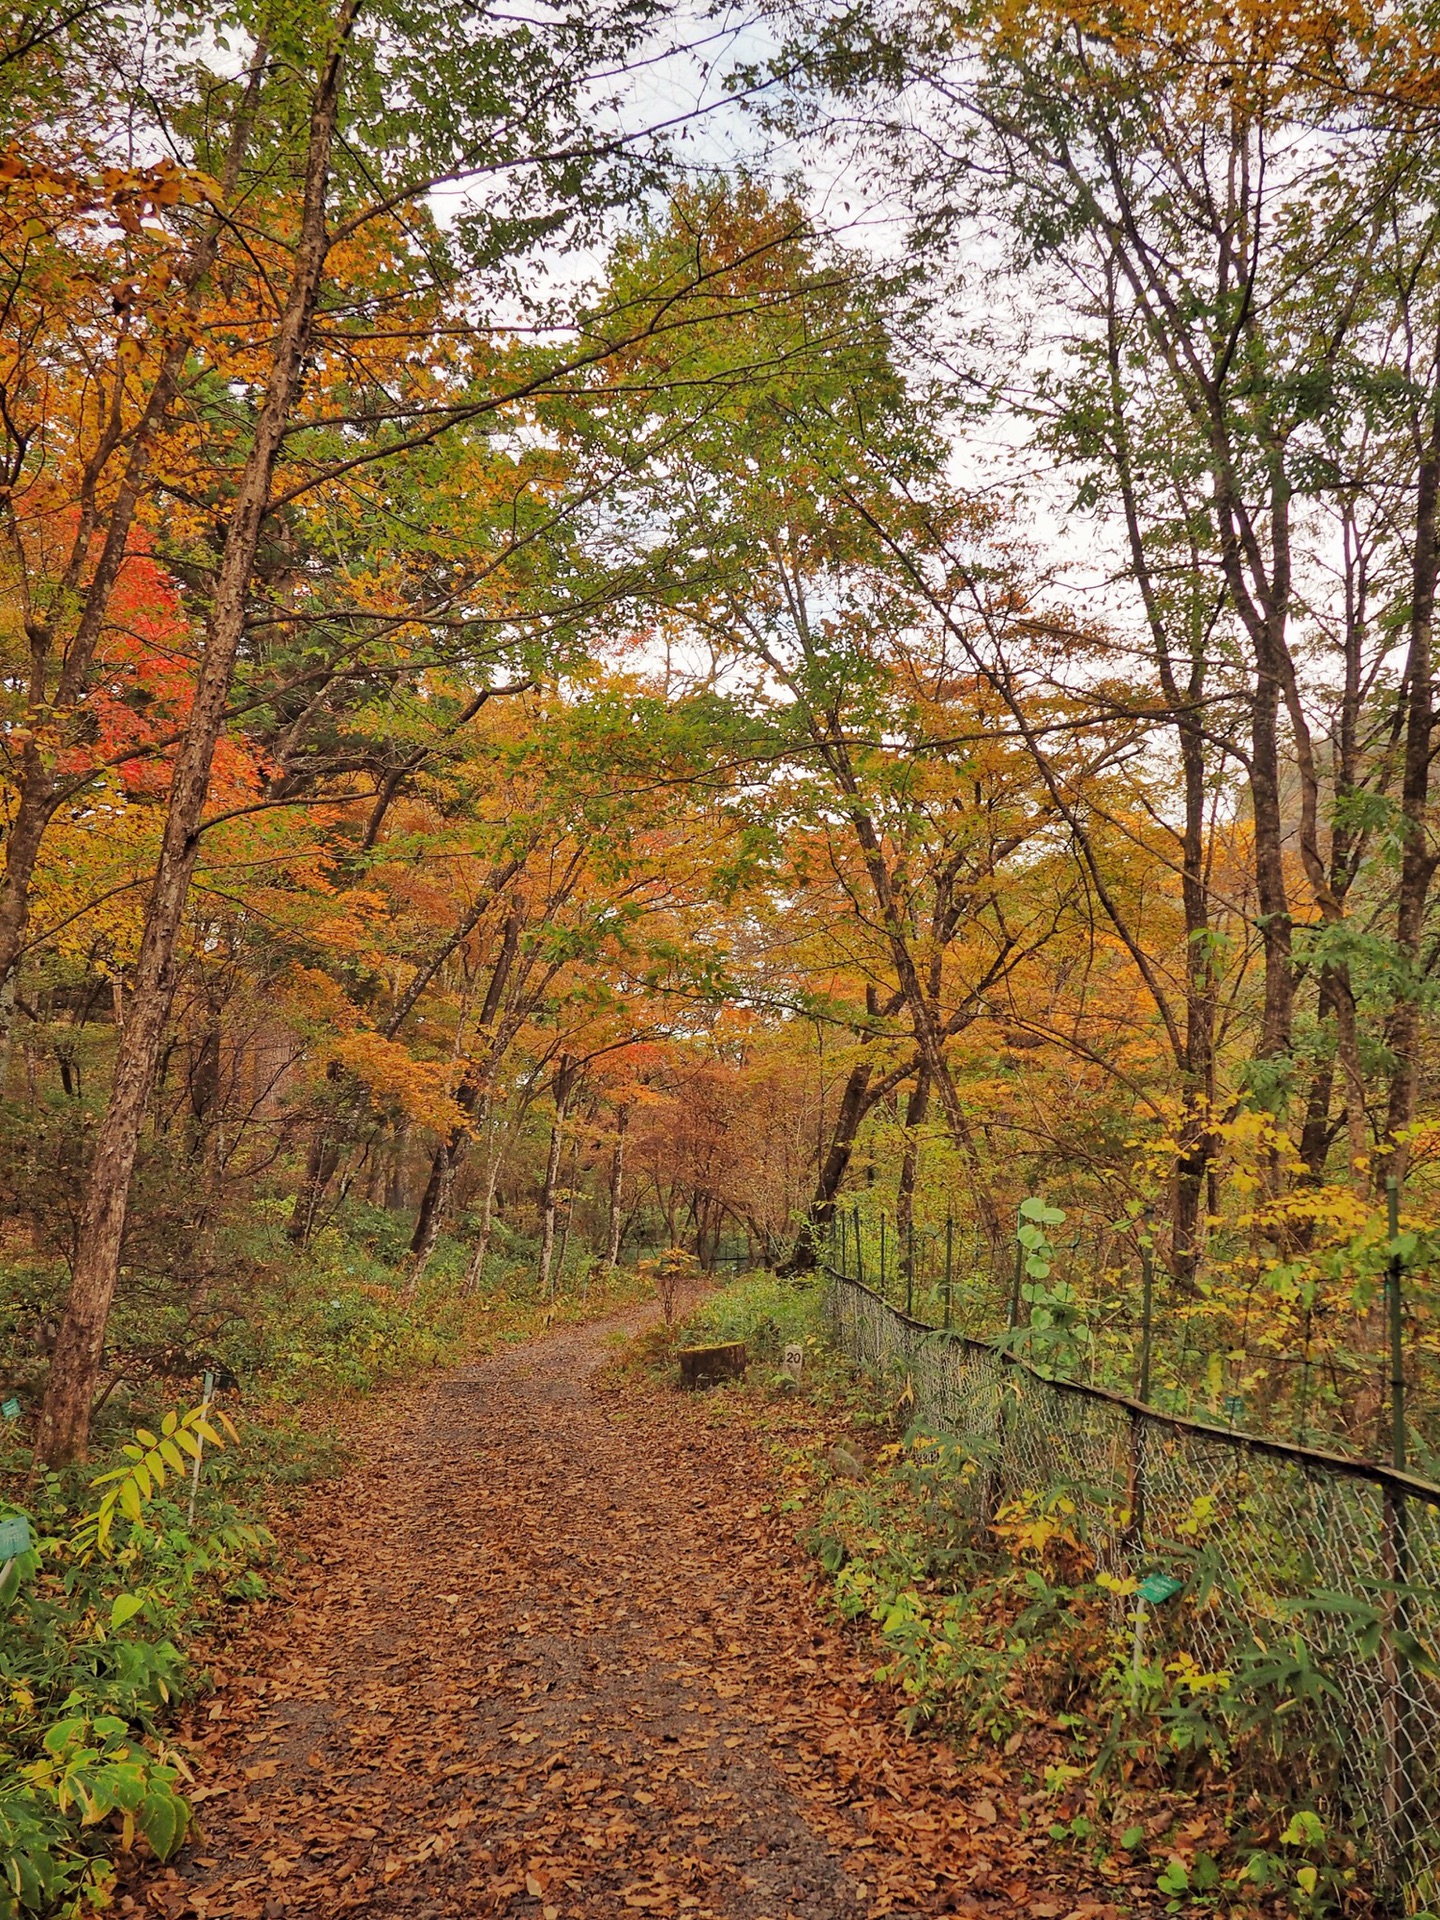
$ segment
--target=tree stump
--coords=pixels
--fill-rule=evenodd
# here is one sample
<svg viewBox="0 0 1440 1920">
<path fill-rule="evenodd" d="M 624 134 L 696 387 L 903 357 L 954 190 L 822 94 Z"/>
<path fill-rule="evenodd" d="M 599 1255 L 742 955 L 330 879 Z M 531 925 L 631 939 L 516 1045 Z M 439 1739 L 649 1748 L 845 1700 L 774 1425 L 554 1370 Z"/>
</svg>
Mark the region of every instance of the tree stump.
<svg viewBox="0 0 1440 1920">
<path fill-rule="evenodd" d="M 682 1385 L 689 1390 L 713 1385 L 723 1380 L 742 1377 L 746 1364 L 746 1348 L 740 1341 L 716 1345 L 679 1349 L 679 1357 Z"/>
</svg>

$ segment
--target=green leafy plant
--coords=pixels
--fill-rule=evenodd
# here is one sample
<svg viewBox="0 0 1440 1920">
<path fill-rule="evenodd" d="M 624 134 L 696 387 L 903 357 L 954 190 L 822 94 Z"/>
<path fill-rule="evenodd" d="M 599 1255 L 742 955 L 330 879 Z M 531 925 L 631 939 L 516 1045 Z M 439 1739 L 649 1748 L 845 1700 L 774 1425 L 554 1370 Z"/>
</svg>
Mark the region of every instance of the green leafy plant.
<svg viewBox="0 0 1440 1920">
<path fill-rule="evenodd" d="M 16 1558 L 0 1600 L 0 1919 L 103 1905 L 111 1875 L 107 1856 L 143 1840 L 159 1859 L 171 1857 L 190 1823 L 183 1763 L 163 1746 L 160 1719 L 187 1685 L 187 1667 L 177 1636 L 208 1606 L 220 1604 L 270 1542 L 265 1530 L 238 1515 L 206 1488 L 199 1528 L 188 1524 L 183 1480 L 206 1446 L 218 1449 L 237 1437 L 231 1421 L 198 1408 L 164 1415 L 155 1429 L 140 1427 L 121 1450 L 121 1462 L 100 1472 L 83 1490 L 60 1474 L 42 1476 L 29 1526 L 32 1548 Z M 100 1494 L 93 1508 L 76 1497 Z"/>
</svg>

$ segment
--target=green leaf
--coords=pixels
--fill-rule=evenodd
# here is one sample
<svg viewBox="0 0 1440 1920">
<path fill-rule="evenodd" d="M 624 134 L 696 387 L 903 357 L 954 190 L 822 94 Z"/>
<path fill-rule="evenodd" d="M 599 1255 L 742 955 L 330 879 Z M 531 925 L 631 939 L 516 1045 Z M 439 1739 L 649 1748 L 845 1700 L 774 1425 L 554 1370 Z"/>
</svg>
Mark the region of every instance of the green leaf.
<svg viewBox="0 0 1440 1920">
<path fill-rule="evenodd" d="M 183 1800 L 163 1789 L 157 1789 L 149 1794 L 136 1812 L 137 1824 L 160 1860 L 168 1859 L 184 1838 L 189 1819 L 189 1809 Z"/>
<path fill-rule="evenodd" d="M 1141 1844 L 1145 1837 L 1144 1828 L 1138 1824 L 1125 1829 L 1120 1838 L 1120 1846 L 1127 1851 L 1132 1851 Z"/>
<path fill-rule="evenodd" d="M 115 1630 L 124 1625 L 142 1611 L 145 1603 L 142 1597 L 127 1592 L 116 1596 L 111 1609 L 111 1629 Z"/>
<path fill-rule="evenodd" d="M 1323 1845 L 1325 1840 L 1325 1829 L 1317 1815 L 1307 1809 L 1296 1812 L 1280 1837 L 1281 1845 L 1316 1847 Z"/>
</svg>

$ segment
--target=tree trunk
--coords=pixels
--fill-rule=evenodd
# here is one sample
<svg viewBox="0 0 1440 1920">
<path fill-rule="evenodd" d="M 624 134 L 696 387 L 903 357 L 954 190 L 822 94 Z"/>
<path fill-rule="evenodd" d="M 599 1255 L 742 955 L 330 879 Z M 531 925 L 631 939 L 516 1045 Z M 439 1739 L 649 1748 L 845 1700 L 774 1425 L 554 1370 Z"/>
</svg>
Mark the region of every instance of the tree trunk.
<svg viewBox="0 0 1440 1920">
<path fill-rule="evenodd" d="M 626 1105 L 619 1108 L 616 1119 L 616 1131 L 611 1159 L 609 1185 L 609 1215 L 606 1260 L 606 1271 L 613 1273 L 618 1264 L 623 1222 L 623 1189 L 625 1137 L 628 1128 L 630 1108 Z"/>
<path fill-rule="evenodd" d="M 341 1146 L 321 1127 L 313 1137 L 308 1154 L 305 1178 L 296 1194 L 286 1232 L 292 1244 L 303 1246 L 309 1241 L 321 1201 L 339 1162 Z"/>
<path fill-rule="evenodd" d="M 177 757 L 158 865 L 148 905 L 129 1018 L 120 1043 L 109 1102 L 97 1134 L 69 1290 L 37 1433 L 36 1458 L 51 1465 L 83 1455 L 121 1256 L 130 1185 L 176 980 L 179 936 L 199 844 L 213 758 L 243 632 L 251 578 L 279 451 L 302 381 L 329 244 L 324 221 L 331 150 L 339 105 L 342 56 L 360 0 L 343 0 L 334 49 L 322 71 L 311 111 L 302 220 L 292 279 L 273 349 L 268 387 L 232 508 L 192 707 Z"/>
<path fill-rule="evenodd" d="M 930 1082 L 928 1071 L 922 1064 L 908 1098 L 906 1113 L 906 1130 L 897 1190 L 896 1225 L 901 1278 L 913 1280 L 912 1263 L 915 1188 L 918 1170 L 918 1148 L 917 1129 L 924 1123 L 928 1109 Z"/>
<path fill-rule="evenodd" d="M 555 1109 L 541 1199 L 541 1242 L 539 1266 L 539 1286 L 542 1294 L 548 1294 L 551 1288 L 551 1271 L 554 1254 L 558 1180 L 567 1107 L 578 1073 L 578 1064 L 562 1054 L 554 1081 Z"/>
<path fill-rule="evenodd" d="M 483 1192 L 481 1225 L 467 1270 L 461 1292 L 467 1297 L 472 1297 L 479 1289 L 483 1274 L 493 1227 L 494 1198 L 504 1149 L 503 1138 L 494 1143 L 488 1154 Z"/>
<path fill-rule="evenodd" d="M 918 1070 L 918 1062 L 912 1059 L 899 1069 L 894 1070 L 872 1083 L 873 1068 L 868 1061 L 860 1061 L 850 1070 L 835 1120 L 830 1145 L 819 1172 L 815 1194 L 791 1251 L 778 1270 L 785 1274 L 812 1271 L 820 1262 L 861 1123 L 876 1103 Z"/>
<path fill-rule="evenodd" d="M 1410 633 L 1407 666 L 1407 696 L 1402 811 L 1406 827 L 1397 904 L 1395 938 L 1400 961 L 1397 999 L 1386 1026 L 1386 1044 L 1394 1062 L 1390 1078 L 1385 1129 L 1390 1151 L 1380 1159 L 1376 1178 L 1404 1178 L 1409 1150 L 1399 1137 L 1414 1119 L 1419 1076 L 1421 990 L 1424 972 L 1421 945 L 1429 888 L 1436 864 L 1429 839 L 1428 800 L 1432 739 L 1434 726 L 1431 655 L 1437 572 L 1437 501 L 1440 497 L 1440 404 L 1436 404 L 1418 476 Z"/>
<path fill-rule="evenodd" d="M 411 1241 L 412 1265 L 405 1292 L 414 1296 L 446 1217 L 457 1174 L 467 1152 L 471 1135 L 470 1120 L 479 1106 L 488 1106 L 488 1090 L 497 1071 L 505 1047 L 503 1038 L 487 1051 L 483 1063 L 472 1063 L 455 1097 L 465 1119 L 457 1123 L 434 1151 L 429 1179 L 423 1195 Z M 495 1019 L 518 950 L 523 921 L 523 904 L 518 904 L 509 917 L 478 1022 L 479 1034 L 487 1033 Z M 473 927 L 476 916 L 466 916 Z"/>
</svg>

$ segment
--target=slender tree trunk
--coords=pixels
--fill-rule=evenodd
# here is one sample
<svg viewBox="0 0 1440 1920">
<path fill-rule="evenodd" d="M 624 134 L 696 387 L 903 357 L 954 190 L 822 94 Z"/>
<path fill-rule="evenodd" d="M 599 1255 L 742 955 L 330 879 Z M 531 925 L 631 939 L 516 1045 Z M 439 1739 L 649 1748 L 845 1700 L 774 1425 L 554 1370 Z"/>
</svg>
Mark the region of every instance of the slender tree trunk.
<svg viewBox="0 0 1440 1920">
<path fill-rule="evenodd" d="M 570 1171 L 568 1176 L 563 1225 L 561 1229 L 555 1267 L 555 1280 L 550 1290 L 552 1300 L 560 1281 L 563 1277 L 568 1246 L 574 1215 L 574 1198 L 578 1169 L 579 1144 L 578 1139 L 572 1143 Z"/>
<path fill-rule="evenodd" d="M 554 1081 L 555 1108 L 541 1198 L 541 1242 L 539 1266 L 539 1286 L 542 1294 L 548 1294 L 551 1287 L 551 1271 L 554 1255 L 558 1181 L 567 1108 L 579 1067 L 567 1056 L 562 1054 Z"/>
<path fill-rule="evenodd" d="M 834 1123 L 830 1144 L 819 1171 L 815 1193 L 792 1250 L 778 1270 L 785 1274 L 811 1271 L 818 1265 L 833 1220 L 860 1126 L 875 1104 L 918 1070 L 919 1063 L 913 1059 L 877 1080 L 872 1080 L 873 1068 L 868 1061 L 859 1061 L 849 1072 Z"/>
<path fill-rule="evenodd" d="M 1251 711 L 1250 787 L 1257 914 L 1263 954 L 1263 1008 L 1253 1087 L 1264 1106 L 1283 1114 L 1291 1099 L 1294 976 L 1293 961 L 1293 926 L 1284 866 L 1284 835 L 1279 720 L 1280 697 L 1287 673 L 1294 673 L 1285 636 L 1286 601 L 1279 598 L 1258 625 L 1253 615 L 1249 623 L 1255 647 L 1256 678 Z M 1284 1177 L 1277 1150 L 1271 1148 L 1265 1180 L 1271 1196 L 1279 1196 Z M 1232 581 L 1238 574 L 1238 559 L 1231 571 Z"/>
<path fill-rule="evenodd" d="M 1431 847 L 1428 802 L 1433 731 L 1432 638 L 1437 576 L 1437 502 L 1440 498 L 1440 406 L 1437 402 L 1418 475 L 1410 636 L 1407 664 L 1407 697 L 1402 802 L 1405 831 L 1394 936 L 1400 959 L 1399 991 L 1385 1031 L 1392 1062 L 1385 1127 L 1390 1150 L 1377 1170 L 1377 1177 L 1404 1178 L 1409 1149 L 1400 1137 L 1414 1119 L 1419 1079 L 1421 990 L 1423 983 L 1421 944 L 1429 889 L 1437 861 Z"/>
<path fill-rule="evenodd" d="M 409 1136 L 408 1123 L 402 1119 L 398 1125 L 388 1153 L 382 1205 L 390 1213 L 404 1211 L 408 1204 L 407 1160 Z"/>
<path fill-rule="evenodd" d="M 897 1192 L 896 1223 L 901 1278 L 911 1278 L 911 1251 L 913 1240 L 915 1190 L 918 1171 L 918 1145 L 917 1130 L 926 1120 L 931 1085 L 928 1072 L 922 1064 L 908 1098 L 905 1123 L 906 1129 Z"/>
<path fill-rule="evenodd" d="M 465 1118 L 458 1122 L 434 1151 L 429 1178 L 423 1195 L 411 1241 L 412 1265 L 406 1288 L 407 1295 L 415 1294 L 444 1223 L 457 1174 L 467 1152 L 471 1136 L 470 1120 L 478 1106 L 488 1106 L 488 1093 L 504 1051 L 505 1035 L 487 1049 L 483 1062 L 472 1064 L 457 1093 L 456 1102 Z M 517 954 L 523 923 L 523 903 L 518 903 L 508 918 L 499 954 L 493 968 L 477 1026 L 479 1035 L 486 1035 L 492 1027 Z M 466 916 L 473 928 L 476 916 Z"/>
<path fill-rule="evenodd" d="M 541 1199 L 541 1242 L 539 1260 L 539 1284 L 542 1294 L 548 1292 L 555 1237 L 556 1192 L 563 1140 L 563 1118 L 558 1107 L 552 1123 L 548 1154 Z"/>
<path fill-rule="evenodd" d="M 1178 724 L 1185 789 L 1182 892 L 1186 937 L 1184 1100 L 1180 1121 L 1172 1221 L 1172 1269 L 1178 1285 L 1187 1291 L 1194 1287 L 1204 1242 L 1203 1223 L 1207 1182 L 1214 1144 L 1216 977 L 1210 947 L 1210 931 L 1204 857 L 1206 788 L 1204 746 L 1193 716 L 1203 689 L 1203 668 L 1198 662 L 1190 680 L 1190 697 Z"/>
<path fill-rule="evenodd" d="M 499 1172 L 504 1153 L 505 1141 L 503 1134 L 497 1137 L 492 1114 L 487 1103 L 486 1119 L 488 1143 L 482 1187 L 483 1196 L 480 1230 L 474 1245 L 461 1292 L 467 1297 L 473 1296 L 480 1288 L 493 1229 L 494 1202 Z"/>
<path fill-rule="evenodd" d="M 423 1192 L 411 1241 L 411 1265 L 404 1292 L 407 1297 L 414 1296 L 434 1248 L 448 1204 L 465 1136 L 461 1133 L 448 1136 L 434 1148 L 426 1186 Z"/>
<path fill-rule="evenodd" d="M 339 106 L 342 57 L 360 0 L 343 0 L 335 46 L 323 69 L 312 106 L 301 226 L 290 287 L 273 349 L 268 387 L 232 509 L 190 716 L 179 748 L 157 870 L 147 910 L 130 1014 L 120 1044 L 108 1107 L 97 1133 L 66 1308 L 54 1352 L 36 1442 L 36 1459 L 53 1465 L 83 1454 L 120 1262 L 130 1185 L 176 980 L 179 937 L 199 844 L 212 763 L 244 627 L 249 590 L 276 462 L 300 386 L 328 250 L 325 216 L 331 150 Z"/>
<path fill-rule="evenodd" d="M 293 1244 L 302 1246 L 308 1243 L 322 1199 L 339 1163 L 341 1145 L 321 1126 L 312 1139 L 307 1158 L 306 1174 L 296 1194 L 286 1231 L 287 1237 Z"/>
<path fill-rule="evenodd" d="M 630 1108 L 626 1105 L 619 1108 L 616 1119 L 616 1132 L 611 1158 L 609 1185 L 609 1214 L 606 1259 L 606 1271 L 613 1273 L 618 1265 L 623 1223 L 623 1191 L 625 1139 L 629 1121 Z"/>
</svg>

